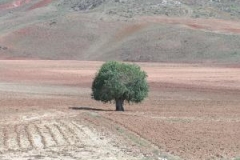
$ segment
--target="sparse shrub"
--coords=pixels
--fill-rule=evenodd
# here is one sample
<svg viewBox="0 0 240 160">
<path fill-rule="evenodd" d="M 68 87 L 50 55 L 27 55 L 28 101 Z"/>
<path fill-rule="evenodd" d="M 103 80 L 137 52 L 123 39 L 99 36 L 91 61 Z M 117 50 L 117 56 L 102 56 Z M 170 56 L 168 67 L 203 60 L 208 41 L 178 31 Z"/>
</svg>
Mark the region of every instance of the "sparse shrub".
<svg viewBox="0 0 240 160">
<path fill-rule="evenodd" d="M 102 65 L 94 80 L 92 84 L 92 98 L 98 101 L 100 101 L 105 102 L 105 103 L 114 101 L 116 104 L 116 111 L 124 111 L 124 101 L 138 103 L 144 100 L 144 99 L 148 94 L 149 88 L 146 80 L 147 74 L 143 71 L 142 71 L 138 65 L 132 64 L 119 63 L 119 62 L 112 61 L 106 63 Z"/>
</svg>

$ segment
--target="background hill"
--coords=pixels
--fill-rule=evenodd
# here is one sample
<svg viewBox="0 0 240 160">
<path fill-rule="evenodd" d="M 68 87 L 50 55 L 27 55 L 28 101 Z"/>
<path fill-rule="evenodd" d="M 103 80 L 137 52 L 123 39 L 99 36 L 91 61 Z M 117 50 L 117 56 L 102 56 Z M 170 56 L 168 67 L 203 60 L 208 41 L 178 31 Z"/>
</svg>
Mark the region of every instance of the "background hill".
<svg viewBox="0 0 240 160">
<path fill-rule="evenodd" d="M 236 0 L 203 0 L 199 1 L 195 0 L 118 0 L 14 0 L 0 0 L 0 59 L 64 59 L 87 60 L 113 60 L 158 62 L 215 63 L 236 64 L 240 62 L 240 2 Z"/>
</svg>

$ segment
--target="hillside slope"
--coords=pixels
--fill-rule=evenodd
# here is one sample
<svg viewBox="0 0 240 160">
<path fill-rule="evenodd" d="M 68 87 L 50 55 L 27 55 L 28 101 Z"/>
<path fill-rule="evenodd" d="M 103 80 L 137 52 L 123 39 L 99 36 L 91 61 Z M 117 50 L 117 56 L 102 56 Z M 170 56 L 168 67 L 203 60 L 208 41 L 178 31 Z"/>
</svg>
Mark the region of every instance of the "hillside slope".
<svg viewBox="0 0 240 160">
<path fill-rule="evenodd" d="M 113 60 L 136 61 L 164 62 L 211 63 L 224 63 L 231 64 L 240 62 L 240 2 L 236 0 L 229 1 L 225 0 L 220 1 L 216 0 L 204 0 L 200 2 L 193 0 L 151 0 L 147 1 L 141 0 L 33 0 L 5 0 L 0 2 L 0 59 L 65 59 L 88 60 Z"/>
</svg>

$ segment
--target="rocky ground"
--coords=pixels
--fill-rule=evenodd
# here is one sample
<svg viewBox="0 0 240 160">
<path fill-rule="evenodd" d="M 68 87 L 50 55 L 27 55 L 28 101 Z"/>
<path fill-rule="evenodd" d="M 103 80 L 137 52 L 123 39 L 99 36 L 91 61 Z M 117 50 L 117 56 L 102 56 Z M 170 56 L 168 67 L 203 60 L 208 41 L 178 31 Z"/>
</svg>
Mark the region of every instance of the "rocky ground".
<svg viewBox="0 0 240 160">
<path fill-rule="evenodd" d="M 60 2 L 60 4 L 71 8 L 75 11 L 91 11 L 93 10 L 97 12 L 104 12 L 105 14 L 114 15 L 127 18 L 132 18 L 136 16 L 149 15 L 161 15 L 182 17 L 203 18 L 208 18 L 231 19 L 239 19 L 240 8 L 238 6 L 240 5 L 238 1 L 234 1 L 228 2 L 230 1 L 206 0 L 199 1 L 187 0 L 151 0 L 147 1 L 141 0 L 102 0 L 98 1 L 94 0 L 72 0 L 68 1 L 64 0 Z"/>
</svg>

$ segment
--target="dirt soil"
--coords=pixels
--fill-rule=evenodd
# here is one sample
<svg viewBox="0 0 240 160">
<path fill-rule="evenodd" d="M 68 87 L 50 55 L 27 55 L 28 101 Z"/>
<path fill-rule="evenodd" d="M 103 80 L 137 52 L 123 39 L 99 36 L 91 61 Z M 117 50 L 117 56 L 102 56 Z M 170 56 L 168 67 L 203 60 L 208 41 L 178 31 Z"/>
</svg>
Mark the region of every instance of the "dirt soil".
<svg viewBox="0 0 240 160">
<path fill-rule="evenodd" d="M 92 79 L 102 62 L 66 61 L 11 60 L 0 60 L 0 67 L 0 153 L 0 159 L 105 159 L 173 159 L 192 159 L 196 160 L 209 159 L 234 159 L 240 156 L 240 100 L 240 68 L 236 66 L 207 66 L 192 64 L 173 64 L 139 63 L 148 74 L 150 89 L 149 97 L 142 103 L 137 105 L 125 105 L 126 112 L 122 113 L 115 112 L 114 104 L 104 104 L 93 101 L 90 96 Z"/>
</svg>

